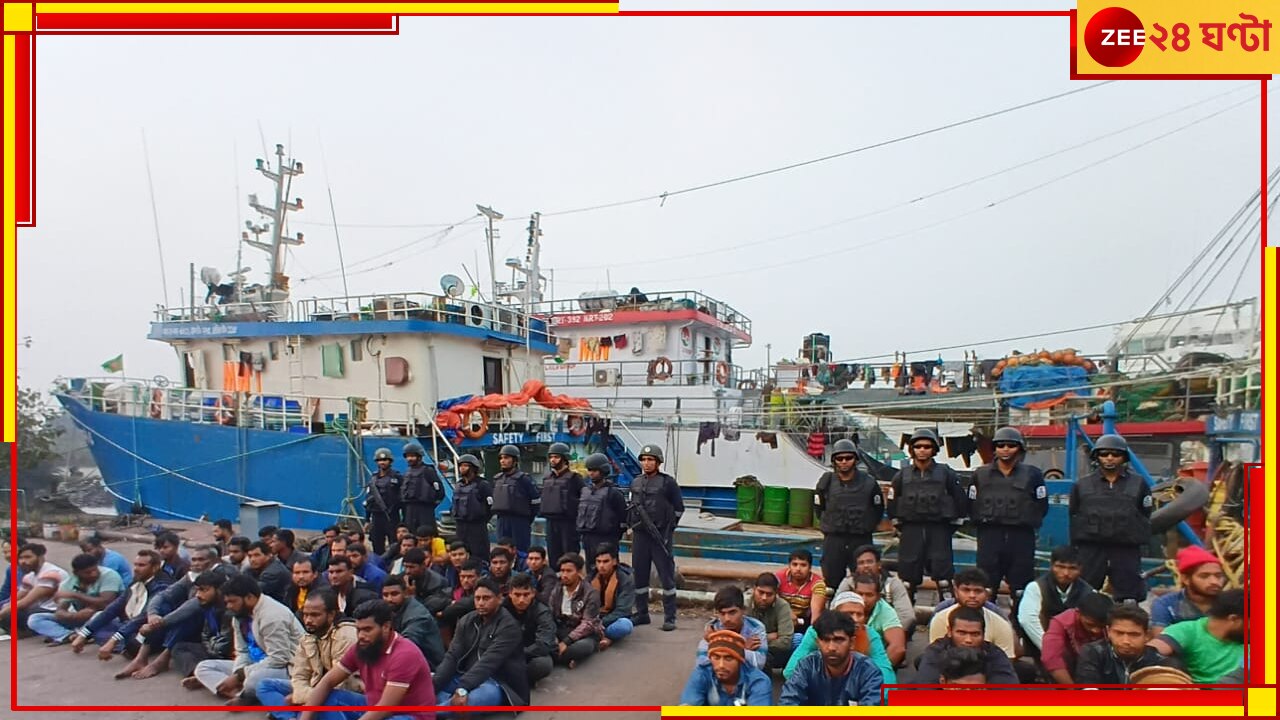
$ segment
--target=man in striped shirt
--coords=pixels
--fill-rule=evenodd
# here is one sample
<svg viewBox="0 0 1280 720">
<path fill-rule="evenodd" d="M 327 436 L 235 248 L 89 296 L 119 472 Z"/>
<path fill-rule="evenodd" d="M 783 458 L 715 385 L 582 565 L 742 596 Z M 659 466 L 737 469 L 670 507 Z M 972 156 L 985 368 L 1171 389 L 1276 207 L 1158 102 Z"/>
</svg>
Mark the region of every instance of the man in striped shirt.
<svg viewBox="0 0 1280 720">
<path fill-rule="evenodd" d="M 811 552 L 806 549 L 798 548 L 791 553 L 788 568 L 776 573 L 779 583 L 778 595 L 790 605 L 795 622 L 793 641 L 793 648 L 799 644 L 805 630 L 821 615 L 826 603 L 827 588 L 821 576 L 813 572 L 813 560 Z"/>
</svg>

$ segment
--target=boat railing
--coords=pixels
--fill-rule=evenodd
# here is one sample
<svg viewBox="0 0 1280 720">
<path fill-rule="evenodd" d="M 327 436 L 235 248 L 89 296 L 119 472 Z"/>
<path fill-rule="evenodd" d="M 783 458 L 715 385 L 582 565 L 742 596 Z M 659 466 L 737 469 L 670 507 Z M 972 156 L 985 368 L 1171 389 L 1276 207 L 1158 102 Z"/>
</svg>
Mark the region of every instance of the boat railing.
<svg viewBox="0 0 1280 720">
<path fill-rule="evenodd" d="M 565 316 L 611 312 L 617 310 L 638 310 L 663 311 L 687 309 L 700 311 L 740 331 L 749 337 L 751 333 L 751 321 L 741 312 L 724 302 L 696 291 L 688 290 L 603 295 L 545 301 L 532 306 L 529 313 L 540 316 Z"/>
<path fill-rule="evenodd" d="M 426 293 L 401 293 L 395 294 L 362 295 L 298 300 L 295 316 L 300 320 L 317 321 L 349 320 L 354 321 L 381 320 L 421 320 L 462 325 L 474 328 L 491 330 L 524 338 L 528 337 L 543 342 L 551 342 L 544 320 L 530 317 L 516 307 L 471 301 Z"/>
<path fill-rule="evenodd" d="M 159 323 L 175 323 L 268 322 L 289 321 L 293 319 L 293 308 L 290 302 L 286 301 L 240 302 L 221 304 L 209 304 L 186 307 L 175 307 L 157 306 L 155 313 L 155 321 Z"/>
<path fill-rule="evenodd" d="M 755 382 L 741 366 L 714 360 L 695 358 L 671 359 L 669 369 L 656 361 L 636 360 L 574 362 L 556 363 L 549 361 L 544 365 L 546 384 L 550 387 L 584 387 L 711 386 L 728 388 L 747 389 Z"/>
</svg>

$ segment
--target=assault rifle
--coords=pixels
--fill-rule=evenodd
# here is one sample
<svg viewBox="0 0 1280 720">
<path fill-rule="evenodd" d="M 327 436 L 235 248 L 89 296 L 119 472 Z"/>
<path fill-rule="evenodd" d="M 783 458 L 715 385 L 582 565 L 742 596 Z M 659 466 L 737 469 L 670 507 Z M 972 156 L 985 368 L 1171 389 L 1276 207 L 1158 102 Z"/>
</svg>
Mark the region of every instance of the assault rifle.
<svg viewBox="0 0 1280 720">
<path fill-rule="evenodd" d="M 667 557 L 674 560 L 671 548 L 669 548 L 662 533 L 653 521 L 646 508 L 638 502 L 629 501 L 626 508 L 628 517 L 634 512 L 641 522 L 628 525 L 634 533 L 637 526 L 642 527 L 653 539 Z"/>
</svg>

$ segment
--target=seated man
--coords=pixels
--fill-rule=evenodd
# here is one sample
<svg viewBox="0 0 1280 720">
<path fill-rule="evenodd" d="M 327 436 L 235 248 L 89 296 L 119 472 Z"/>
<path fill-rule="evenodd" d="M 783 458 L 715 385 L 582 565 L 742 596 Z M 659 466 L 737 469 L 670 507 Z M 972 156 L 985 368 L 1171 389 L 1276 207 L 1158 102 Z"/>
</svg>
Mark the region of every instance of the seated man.
<svg viewBox="0 0 1280 720">
<path fill-rule="evenodd" d="M 268 544 L 273 553 L 286 569 L 291 571 L 294 564 L 299 561 L 309 557 L 295 549 L 296 536 L 292 530 L 280 529 L 275 532 Z"/>
<path fill-rule="evenodd" d="M 404 560 L 404 576 L 407 584 L 415 596 L 434 616 L 444 610 L 452 601 L 450 588 L 445 578 L 430 568 L 427 557 L 421 548 L 413 548 L 406 552 Z"/>
<path fill-rule="evenodd" d="M 394 612 L 394 629 L 403 637 L 409 640 L 420 649 L 431 667 L 437 667 L 442 660 L 445 652 L 440 629 L 432 613 L 413 596 L 403 575 L 390 575 L 382 587 L 382 599 L 390 605 Z"/>
<path fill-rule="evenodd" d="M 805 548 L 798 548 L 791 553 L 788 568 L 775 573 L 780 583 L 779 594 L 787 603 L 791 607 L 795 632 L 793 636 L 793 646 L 798 644 L 805 629 L 818 617 L 825 606 L 827 589 L 821 576 L 812 571 L 812 553 Z"/>
<path fill-rule="evenodd" d="M 403 541 L 407 538 L 413 539 L 412 547 L 417 547 L 417 541 L 408 525 L 404 523 L 398 523 L 395 529 L 394 542 L 388 543 L 384 553 L 380 553 L 381 567 L 387 570 L 389 574 L 397 574 L 392 572 L 392 563 L 403 555 Z"/>
<path fill-rule="evenodd" d="M 948 616 L 962 606 L 981 610 L 985 616 L 985 639 L 1001 648 L 1010 659 L 1016 656 L 1016 644 L 1012 625 L 1003 615 L 985 606 L 990 599 L 987 574 L 981 568 L 973 567 L 958 571 L 953 580 L 957 604 L 935 613 L 929 625 L 929 642 L 934 642 L 946 636 L 948 631 Z"/>
<path fill-rule="evenodd" d="M 522 625 L 522 643 L 530 688 L 551 673 L 553 666 L 553 655 L 558 652 L 557 628 L 553 614 L 549 607 L 536 596 L 530 575 L 518 572 L 512 579 L 510 591 L 502 607 Z"/>
<path fill-rule="evenodd" d="M 417 547 L 422 549 L 427 556 L 433 568 L 443 568 L 448 561 L 448 551 L 445 541 L 438 533 L 437 527 L 425 525 L 416 529 L 414 533 Z"/>
<path fill-rule="evenodd" d="M 466 543 L 460 540 L 455 540 L 449 544 L 447 556 L 448 562 L 441 574 L 442 574 L 451 590 L 456 590 L 460 584 L 459 577 L 462 566 L 470 556 Z"/>
<path fill-rule="evenodd" d="M 95 556 L 81 553 L 72 560 L 72 577 L 65 580 L 54 597 L 57 602 L 57 609 L 52 613 L 35 613 L 28 618 L 28 628 L 45 637 L 47 644 L 59 645 L 69 640 L 72 633 L 91 619 L 94 614 L 107 608 L 124 590 L 120 575 L 109 568 L 99 566 Z"/>
<path fill-rule="evenodd" d="M 801 658 L 792 676 L 783 684 L 779 705 L 834 706 L 880 706 L 883 681 L 881 673 L 868 658 L 853 651 L 852 644 L 857 628 L 849 615 L 832 612 L 822 614 L 813 625 L 818 638 L 819 652 Z"/>
<path fill-rule="evenodd" d="M 497 583 L 501 594 L 505 597 L 509 589 L 509 585 L 513 571 L 513 555 L 511 551 L 499 544 L 491 549 L 489 563 L 489 577 Z"/>
<path fill-rule="evenodd" d="M 344 707 L 431 706 L 436 700 L 431 672 L 424 657 L 413 644 L 407 641 L 393 629 L 393 610 L 383 601 L 373 599 L 355 609 L 356 644 L 348 648 L 337 664 L 324 675 L 308 694 L 308 703 L 319 706 Z M 369 713 L 347 712 L 330 714 L 307 710 L 299 715 L 301 720 L 318 720 L 323 717 L 344 717 L 350 720 L 362 717 L 379 717 L 385 720 L 431 720 L 436 716 L 431 710 L 401 714 L 385 714 L 371 709 Z M 364 683 L 364 694 L 339 688 L 357 673 Z"/>
<path fill-rule="evenodd" d="M 170 577 L 171 581 L 175 582 L 186 574 L 189 569 L 189 563 L 183 556 L 181 549 L 181 542 L 176 532 L 166 531 L 157 535 L 153 548 L 158 551 L 162 558 L 162 571 Z"/>
<path fill-rule="evenodd" d="M 395 553 L 394 557 L 383 556 L 384 563 L 388 568 L 388 575 L 402 575 L 404 572 L 404 559 L 407 552 L 417 547 L 417 539 L 411 536 L 399 539 L 398 544 L 391 546 Z"/>
<path fill-rule="evenodd" d="M 317 571 L 313 566 L 311 557 L 305 555 L 299 559 L 292 564 L 292 581 L 285 593 L 284 604 L 292 610 L 301 619 L 306 598 L 313 592 L 327 587 L 326 576 Z"/>
<path fill-rule="evenodd" d="M 25 629 L 31 615 L 39 613 L 53 613 L 59 608 L 54 596 L 63 584 L 72 576 L 63 569 L 46 560 L 47 547 L 38 543 L 28 543 L 20 546 L 17 563 L 22 574 L 18 581 L 16 600 L 10 606 L 10 595 L 3 598 L 3 605 L 0 609 L 0 631 L 7 632 L 10 625 L 10 614 L 16 615 L 19 627 Z"/>
<path fill-rule="evenodd" d="M 365 581 L 354 574 L 351 561 L 347 556 L 334 556 L 329 560 L 328 575 L 328 584 L 336 595 L 340 613 L 346 617 L 353 617 L 355 609 L 368 600 L 378 599 L 378 594 L 369 587 Z"/>
<path fill-rule="evenodd" d="M 528 551 L 526 560 L 528 567 L 528 573 L 531 577 L 538 596 L 545 604 L 548 600 L 552 589 L 558 582 L 558 574 L 555 569 L 551 567 L 548 561 L 546 548 L 539 546 L 533 546 Z"/>
<path fill-rule="evenodd" d="M 496 546 L 505 548 L 511 553 L 513 560 L 513 572 L 528 572 L 527 557 L 527 553 L 518 548 L 514 539 L 510 537 L 503 537 L 496 542 Z"/>
<path fill-rule="evenodd" d="M 768 644 L 767 657 L 768 668 L 782 668 L 787 665 L 793 651 L 794 620 L 788 606 L 777 597 L 779 583 L 777 577 L 771 573 L 762 573 L 755 581 L 752 605 L 748 612 L 750 616 L 758 620 L 764 625 Z"/>
<path fill-rule="evenodd" d="M 332 544 L 340 535 L 340 529 L 336 526 L 328 526 L 323 531 L 323 538 L 311 553 L 311 558 L 313 562 L 313 566 L 319 573 L 323 573 L 328 566 L 328 561 L 333 555 Z M 345 554 L 345 537 L 344 539 L 343 554 Z"/>
<path fill-rule="evenodd" d="M 227 553 L 227 545 L 231 538 L 235 536 L 234 528 L 232 523 L 229 519 L 223 518 L 214 521 L 212 531 L 214 542 L 213 544 L 217 550 L 220 557 Z"/>
<path fill-rule="evenodd" d="M 906 634 L 897 615 L 889 604 L 881 597 L 880 581 L 876 576 L 859 574 L 852 579 L 852 585 L 855 593 L 863 599 L 867 614 L 866 624 L 869 629 L 878 633 L 884 642 L 886 653 L 890 662 L 896 667 L 900 667 L 905 661 L 907 641 Z M 957 585 L 961 576 L 957 575 Z"/>
<path fill-rule="evenodd" d="M 495 582 L 486 578 L 478 580 L 474 592 L 475 610 L 458 620 L 455 634 L 443 661 L 433 675 L 437 705 L 474 706 L 528 705 L 530 698 L 527 673 L 521 648 L 522 632 L 520 625 L 510 614 L 502 610 L 502 600 Z"/>
<path fill-rule="evenodd" d="M 850 573 L 839 583 L 835 593 L 852 592 L 852 578 L 859 574 L 870 574 L 880 579 L 882 599 L 889 603 L 898 617 L 907 636 L 912 636 L 916 623 L 915 608 L 911 593 L 901 579 L 886 572 L 882 566 L 880 549 L 874 545 L 864 545 L 855 549 Z M 945 588 L 940 588 L 938 593 L 942 594 Z"/>
<path fill-rule="evenodd" d="M 1244 597 L 1242 589 L 1223 590 L 1215 600 L 1206 617 L 1195 620 L 1181 622 L 1168 626 L 1150 643 L 1163 657 L 1176 656 L 1184 665 L 1187 672 L 1196 683 L 1213 683 L 1223 676 L 1237 669 L 1244 661 Z"/>
<path fill-rule="evenodd" d="M 293 655 L 288 679 L 270 678 L 262 680 L 258 688 L 258 696 L 262 705 L 271 706 L 305 705 L 322 702 L 325 698 L 310 698 L 312 690 L 328 672 L 338 665 L 349 649 L 356 644 L 355 623 L 339 614 L 335 595 L 331 591 L 323 589 L 309 595 L 303 607 L 302 620 L 306 632 Z M 349 677 L 338 688 L 358 694 L 364 689 L 360 678 Z M 298 712 L 273 712 L 268 715 L 277 720 L 297 718 Z"/>
<path fill-rule="evenodd" d="M 135 581 L 106 608 L 92 616 L 86 624 L 80 627 L 70 643 L 74 653 L 80 653 L 89 640 L 94 640 L 100 647 L 98 655 L 100 660 L 109 660 L 115 652 L 124 651 L 129 641 L 133 641 L 147 618 L 145 611 L 150 598 L 156 596 L 169 585 L 168 577 L 159 571 L 162 563 L 158 553 L 150 549 L 138 550 L 131 573 Z M 151 641 L 154 650 L 163 638 L 156 634 Z"/>
<path fill-rule="evenodd" d="M 259 683 L 268 678 L 288 679 L 289 664 L 305 633 L 304 628 L 293 613 L 281 603 L 263 594 L 256 580 L 248 574 L 239 574 L 227 580 L 221 588 L 227 610 L 233 617 L 234 660 L 211 659 L 200 662 L 193 672 L 197 681 L 216 695 L 228 700 L 227 705 L 243 705 L 254 704 Z"/>
<path fill-rule="evenodd" d="M 703 637 L 697 648 L 697 665 L 706 665 L 709 661 L 707 655 L 710 635 L 715 631 L 728 630 L 743 636 L 745 643 L 745 660 L 748 665 L 762 670 L 767 668 L 767 639 L 764 625 L 758 620 L 747 615 L 742 591 L 734 585 L 719 587 L 713 598 L 713 607 L 717 617 L 709 621 L 705 627 Z"/>
<path fill-rule="evenodd" d="M 171 665 L 183 680 L 184 687 L 194 688 L 201 687 L 194 675 L 195 667 L 204 660 L 219 659 L 231 659 L 234 643 L 231 616 L 227 611 L 220 587 L 230 578 L 222 566 L 199 574 L 193 581 L 194 598 L 201 613 L 198 617 L 198 633 L 193 641 L 181 639 L 174 633 L 164 633 L 164 650 L 152 663 L 131 674 L 134 679 L 145 679 L 168 669 Z M 148 649 L 150 645 L 144 644 L 138 655 Z"/>
<path fill-rule="evenodd" d="M 772 680 L 761 670 L 748 664 L 745 660 L 746 649 L 743 637 L 734 631 L 720 630 L 708 634 L 708 664 L 696 664 L 680 698 L 680 706 L 772 706 Z"/>
<path fill-rule="evenodd" d="M 387 576 L 386 572 L 373 563 L 373 558 L 377 557 L 369 554 L 367 547 L 361 543 L 354 543 L 347 546 L 347 556 L 351 562 L 353 572 L 359 577 L 363 579 L 375 593 L 379 593 L 383 582 Z"/>
<path fill-rule="evenodd" d="M 557 649 L 554 659 L 556 663 L 566 665 L 571 669 L 595 652 L 602 634 L 599 615 L 600 597 L 596 590 L 583 577 L 584 559 L 578 554 L 566 554 L 559 559 L 559 585 L 552 591 L 549 606 L 554 614 L 556 623 Z"/>
<path fill-rule="evenodd" d="M 460 584 L 452 593 L 452 602 L 442 610 L 436 613 L 441 628 L 451 634 L 459 619 L 475 610 L 473 594 L 480 577 L 480 563 L 477 558 L 469 557 L 463 564 L 459 577 Z"/>
<path fill-rule="evenodd" d="M 943 682 L 948 655 L 958 648 L 974 651 L 981 661 L 981 670 L 988 684 L 1018 684 L 1019 680 L 1008 657 L 1002 649 L 985 639 L 986 631 L 985 625 L 989 617 L 984 609 L 961 606 L 947 616 L 947 635 L 929 644 L 922 656 L 913 683 L 922 684 L 937 684 Z"/>
<path fill-rule="evenodd" d="M 889 684 L 897 682 L 896 672 L 887 655 L 882 639 L 878 633 L 866 626 L 865 602 L 861 596 L 851 592 L 837 594 L 828 610 L 848 615 L 855 623 L 857 629 L 853 641 L 853 651 L 868 657 L 882 673 L 884 683 Z M 800 643 L 794 650 L 789 661 L 783 670 L 783 678 L 789 678 L 794 672 L 801 658 L 818 651 L 817 636 L 811 625 L 806 631 Z"/>
<path fill-rule="evenodd" d="M 270 597 L 280 603 L 284 602 L 286 592 L 292 579 L 292 574 L 277 557 L 265 542 L 259 540 L 250 546 L 247 555 L 249 569 L 246 574 L 253 578 L 260 587 L 262 594 Z"/>
<path fill-rule="evenodd" d="M 997 684 L 989 681 L 986 666 L 987 661 L 980 651 L 967 647 L 953 646 L 943 654 L 940 670 L 940 685 L 974 685 Z M 1007 664 L 1008 660 L 997 647 L 994 652 Z M 977 637 L 981 639 L 981 632 Z"/>
<path fill-rule="evenodd" d="M 237 536 L 228 541 L 226 557 L 222 559 L 228 564 L 232 566 L 240 572 L 248 572 L 249 566 L 247 555 L 249 548 L 252 544 L 248 537 Z"/>
<path fill-rule="evenodd" d="M 631 617 L 635 607 L 635 586 L 632 568 L 619 563 L 617 546 L 605 542 L 594 549 L 594 565 L 596 572 L 590 583 L 600 598 L 600 619 L 603 635 L 599 644 L 599 650 L 606 650 L 614 643 L 630 635 L 635 630 Z"/>
<path fill-rule="evenodd" d="M 1056 684 L 1072 684 L 1078 658 L 1083 646 L 1103 638 L 1108 616 L 1115 603 L 1107 596 L 1094 591 L 1081 599 L 1077 607 L 1067 610 L 1053 618 L 1043 638 L 1041 653 L 1041 664 Z"/>
<path fill-rule="evenodd" d="M 132 567 L 129 561 L 121 554 L 104 546 L 102 538 L 95 531 L 80 539 L 79 543 L 82 553 L 89 554 L 97 558 L 99 565 L 116 571 L 120 576 L 125 588 L 133 584 Z"/>
<path fill-rule="evenodd" d="M 1073 676 L 1076 683 L 1085 684 L 1112 685 L 1128 684 L 1130 675 L 1141 668 L 1168 664 L 1165 658 L 1147 643 L 1149 628 L 1149 617 L 1147 612 L 1136 606 L 1122 605 L 1113 608 L 1108 615 L 1106 633 L 1103 639 L 1087 644 L 1081 649 Z"/>
<path fill-rule="evenodd" d="M 1195 546 L 1180 549 L 1175 558 L 1181 579 L 1181 590 L 1161 596 L 1153 601 L 1151 608 L 1152 633 L 1158 636 L 1164 628 L 1182 622 L 1196 620 L 1205 617 L 1217 597 L 1223 590 L 1226 578 L 1219 558 L 1203 548 Z"/>
<path fill-rule="evenodd" d="M 1082 598 L 1093 591 L 1092 587 L 1081 578 L 1082 566 L 1078 551 L 1074 546 L 1064 545 L 1053 549 L 1050 558 L 1050 570 L 1026 586 L 1018 605 L 1017 620 L 1022 636 L 1028 641 L 1026 649 L 1030 655 L 1038 655 L 1044 633 L 1053 618 L 1066 610 L 1077 607 Z"/>
</svg>

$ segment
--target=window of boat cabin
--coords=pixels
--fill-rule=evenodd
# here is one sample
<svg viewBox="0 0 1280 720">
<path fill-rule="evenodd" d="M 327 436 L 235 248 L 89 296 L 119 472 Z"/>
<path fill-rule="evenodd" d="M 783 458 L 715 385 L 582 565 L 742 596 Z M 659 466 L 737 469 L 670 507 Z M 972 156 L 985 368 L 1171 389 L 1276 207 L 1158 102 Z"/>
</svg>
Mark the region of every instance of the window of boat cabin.
<svg viewBox="0 0 1280 720">
<path fill-rule="evenodd" d="M 363 359 L 363 344 L 361 339 L 354 339 L 350 343 L 351 358 L 353 362 L 360 361 Z"/>
<path fill-rule="evenodd" d="M 483 372 L 484 394 L 504 394 L 503 371 L 503 362 L 501 358 L 483 357 Z"/>
</svg>

